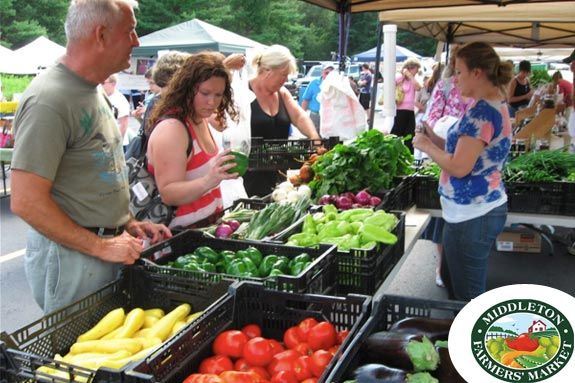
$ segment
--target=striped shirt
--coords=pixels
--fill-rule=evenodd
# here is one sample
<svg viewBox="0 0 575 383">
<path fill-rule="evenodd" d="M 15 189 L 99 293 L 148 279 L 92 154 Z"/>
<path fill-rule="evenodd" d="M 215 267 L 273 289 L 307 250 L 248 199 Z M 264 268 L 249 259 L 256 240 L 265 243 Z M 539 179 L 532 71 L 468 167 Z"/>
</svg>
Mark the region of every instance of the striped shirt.
<svg viewBox="0 0 575 383">
<path fill-rule="evenodd" d="M 177 207 L 175 216 L 169 225 L 170 228 L 179 227 L 187 227 L 199 221 L 206 219 L 223 211 L 223 205 L 220 187 L 216 186 L 202 195 L 199 199 Z M 200 145 L 195 132 L 188 120 L 186 120 L 186 126 L 190 133 L 193 141 L 192 150 L 188 158 L 186 169 L 185 180 L 191 181 L 201 178 L 209 172 L 218 153 L 211 154 L 205 151 Z M 148 167 L 153 175 L 153 168 L 150 164 Z M 210 132 L 210 139 L 214 140 Z M 214 141 L 214 146 L 217 147 Z"/>
</svg>

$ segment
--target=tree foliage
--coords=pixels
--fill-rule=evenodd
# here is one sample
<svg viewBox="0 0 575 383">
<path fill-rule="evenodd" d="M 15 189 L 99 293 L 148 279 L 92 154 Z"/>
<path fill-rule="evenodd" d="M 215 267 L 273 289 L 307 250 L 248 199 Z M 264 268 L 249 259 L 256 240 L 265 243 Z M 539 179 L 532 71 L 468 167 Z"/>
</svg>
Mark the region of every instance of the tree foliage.
<svg viewBox="0 0 575 383">
<path fill-rule="evenodd" d="M 266 45 L 279 44 L 287 46 L 298 59 L 309 60 L 328 60 L 332 58 L 332 52 L 338 51 L 339 18 L 337 13 L 297 0 L 141 0 L 137 14 L 138 23 L 137 31 L 140 36 L 195 18 L 199 19 L 247 37 Z M 26 44 L 38 36 L 43 35 L 60 44 L 65 45 L 64 22 L 69 0 L 37 0 L 31 1 L 8 0 L 0 0 L 0 44 L 16 49 Z M 352 55 L 374 47 L 377 41 L 377 31 L 378 21 L 376 12 L 352 14 L 347 54 Z M 398 34 L 397 43 L 423 55 L 433 55 L 436 42 L 401 30 Z"/>
</svg>

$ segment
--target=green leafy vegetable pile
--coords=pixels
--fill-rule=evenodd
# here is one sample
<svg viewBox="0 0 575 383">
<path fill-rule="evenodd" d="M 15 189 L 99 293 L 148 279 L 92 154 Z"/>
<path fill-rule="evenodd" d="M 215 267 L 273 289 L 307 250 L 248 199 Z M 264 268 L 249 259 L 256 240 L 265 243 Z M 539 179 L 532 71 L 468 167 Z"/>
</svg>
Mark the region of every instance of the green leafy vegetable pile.
<svg viewBox="0 0 575 383">
<path fill-rule="evenodd" d="M 367 189 L 376 192 L 391 188 L 394 176 L 412 174 L 413 155 L 403 143 L 404 139 L 393 135 L 385 135 L 374 128 L 361 134 L 349 145 L 338 144 L 331 150 L 319 157 L 312 166 L 316 178 L 308 184 L 316 196 L 333 195 L 351 191 L 356 191 Z"/>
<path fill-rule="evenodd" d="M 427 162 L 418 170 L 418 174 L 424 176 L 430 176 L 436 179 L 439 179 L 441 171 L 441 168 L 434 162 Z"/>
<path fill-rule="evenodd" d="M 508 163 L 504 169 L 503 176 L 505 182 L 523 183 L 530 182 L 552 182 L 572 179 L 575 172 L 575 155 L 571 153 L 556 150 L 552 151 L 548 150 L 531 152 L 520 156 Z"/>
</svg>

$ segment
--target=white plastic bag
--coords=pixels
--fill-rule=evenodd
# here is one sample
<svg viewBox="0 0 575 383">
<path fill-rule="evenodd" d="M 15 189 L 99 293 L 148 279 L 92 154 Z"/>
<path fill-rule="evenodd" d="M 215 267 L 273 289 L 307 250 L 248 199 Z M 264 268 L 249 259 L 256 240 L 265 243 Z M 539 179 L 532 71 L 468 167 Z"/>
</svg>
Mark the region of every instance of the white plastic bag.
<svg viewBox="0 0 575 383">
<path fill-rule="evenodd" d="M 223 149 L 229 148 L 243 153 L 248 157 L 251 149 L 251 127 L 250 123 L 251 115 L 251 100 L 248 81 L 249 81 L 247 70 L 245 68 L 238 71 L 233 71 L 232 80 L 231 84 L 232 88 L 235 106 L 239 114 L 239 121 L 234 121 L 230 118 L 227 119 L 227 128 L 223 133 Z"/>
<path fill-rule="evenodd" d="M 359 134 L 367 129 L 367 115 L 352 89 L 348 79 L 345 75 L 332 71 L 322 82 L 320 96 L 320 135 L 325 138 L 337 136 L 342 140 L 348 140 L 353 139 Z"/>
</svg>

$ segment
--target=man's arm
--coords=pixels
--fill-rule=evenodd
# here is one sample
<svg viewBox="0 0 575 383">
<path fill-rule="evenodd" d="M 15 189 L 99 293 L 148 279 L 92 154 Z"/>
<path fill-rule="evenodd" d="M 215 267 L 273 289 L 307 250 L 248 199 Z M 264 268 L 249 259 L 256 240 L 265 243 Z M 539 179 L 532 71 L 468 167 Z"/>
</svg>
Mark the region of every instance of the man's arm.
<svg viewBox="0 0 575 383">
<path fill-rule="evenodd" d="M 131 236 L 128 232 L 114 238 L 102 238 L 78 225 L 56 204 L 51 195 L 52 181 L 29 172 L 13 169 L 11 177 L 11 208 L 13 212 L 42 234 L 53 241 L 82 253 L 96 257 L 108 262 L 131 264 L 139 257 L 142 250 L 142 240 Z"/>
</svg>

